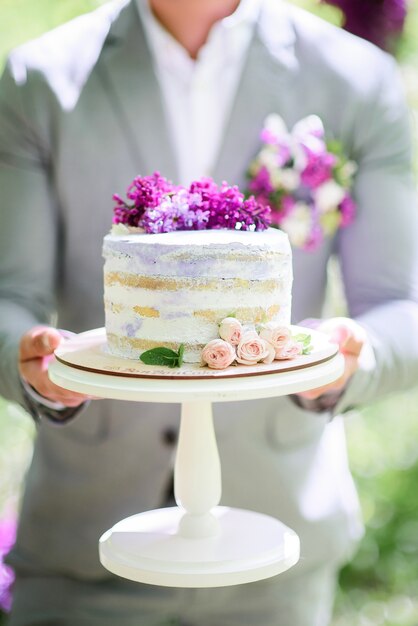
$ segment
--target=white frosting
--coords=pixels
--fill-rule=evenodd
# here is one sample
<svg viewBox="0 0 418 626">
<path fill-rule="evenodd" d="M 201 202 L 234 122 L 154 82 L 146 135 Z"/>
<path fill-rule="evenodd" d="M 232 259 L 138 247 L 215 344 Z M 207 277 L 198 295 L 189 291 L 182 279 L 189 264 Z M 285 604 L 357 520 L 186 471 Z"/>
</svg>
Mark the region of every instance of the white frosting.
<svg viewBox="0 0 418 626">
<path fill-rule="evenodd" d="M 287 236 L 281 231 L 270 228 L 264 231 L 250 232 L 252 231 L 228 230 L 224 229 L 216 230 L 184 231 L 176 231 L 167 233 L 155 234 L 136 233 L 132 234 L 108 234 L 105 238 L 105 242 L 112 242 L 124 241 L 138 245 L 154 246 L 159 245 L 176 248 L 180 246 L 183 248 L 188 246 L 202 248 L 208 246 L 218 246 L 222 247 L 227 246 L 230 251 L 232 246 L 236 246 L 240 248 L 248 248 L 263 247 L 277 251 L 288 253 L 290 248 Z"/>
<path fill-rule="evenodd" d="M 220 230 L 175 232 L 155 235 L 143 234 L 121 235 L 107 235 L 104 240 L 105 274 L 105 309 L 109 348 L 113 353 L 130 358 L 138 358 L 142 351 L 153 345 L 186 343 L 185 360 L 198 361 L 200 347 L 218 335 L 218 325 L 223 317 L 234 314 L 246 324 L 270 320 L 285 324 L 290 324 L 291 285 L 292 281 L 291 253 L 287 235 L 280 231 L 270 229 L 262 232 L 248 232 Z"/>
</svg>

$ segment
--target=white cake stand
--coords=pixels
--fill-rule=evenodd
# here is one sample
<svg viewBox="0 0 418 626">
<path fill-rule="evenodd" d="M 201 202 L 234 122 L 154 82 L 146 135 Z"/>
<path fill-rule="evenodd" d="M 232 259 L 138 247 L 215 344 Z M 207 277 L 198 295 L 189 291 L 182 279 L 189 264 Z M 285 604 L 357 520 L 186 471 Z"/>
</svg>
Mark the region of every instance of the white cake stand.
<svg viewBox="0 0 418 626">
<path fill-rule="evenodd" d="M 194 366 L 186 366 L 172 370 L 117 358 L 107 354 L 104 328 L 81 334 L 65 343 L 56 353 L 57 360 L 50 365 L 49 376 L 59 386 L 79 392 L 104 398 L 151 402 L 182 403 L 180 431 L 175 466 L 175 496 L 178 506 L 140 513 L 120 521 L 100 538 L 99 549 L 101 563 L 114 574 L 142 583 L 180 587 L 216 587 L 252 582 L 279 574 L 296 564 L 299 558 L 299 539 L 296 533 L 272 517 L 251 511 L 218 506 L 221 495 L 221 470 L 212 417 L 212 402 L 224 402 L 281 396 L 314 388 L 332 382 L 341 376 L 344 365 L 342 357 L 324 335 L 310 330 L 296 328 L 312 334 L 314 349 L 311 355 L 266 365 L 232 367 L 220 372 Z"/>
</svg>

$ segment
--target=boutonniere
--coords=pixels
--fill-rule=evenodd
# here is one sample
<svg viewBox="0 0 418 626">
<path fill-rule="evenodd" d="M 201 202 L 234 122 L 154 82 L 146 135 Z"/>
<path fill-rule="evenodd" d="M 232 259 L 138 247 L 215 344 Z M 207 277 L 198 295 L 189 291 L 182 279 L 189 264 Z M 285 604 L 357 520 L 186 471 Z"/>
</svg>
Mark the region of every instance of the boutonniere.
<svg viewBox="0 0 418 626">
<path fill-rule="evenodd" d="M 288 234 L 292 245 L 308 250 L 315 250 L 325 237 L 334 235 L 338 229 L 346 227 L 353 221 L 356 207 L 350 192 L 356 170 L 356 164 L 345 157 L 341 145 L 336 141 L 326 141 L 324 127 L 319 117 L 313 115 L 299 121 L 290 132 L 279 115 L 273 114 L 267 117 L 261 134 L 262 148 L 250 165 L 248 172 L 248 194 L 254 195 L 258 203 L 270 205 L 272 225 L 281 229 Z"/>
</svg>

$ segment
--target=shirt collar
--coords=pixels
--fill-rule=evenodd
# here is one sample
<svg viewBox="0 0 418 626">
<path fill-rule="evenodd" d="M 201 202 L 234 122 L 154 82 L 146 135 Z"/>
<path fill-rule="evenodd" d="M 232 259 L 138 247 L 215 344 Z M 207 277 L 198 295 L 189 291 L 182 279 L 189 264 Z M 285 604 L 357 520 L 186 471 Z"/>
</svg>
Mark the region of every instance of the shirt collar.
<svg viewBox="0 0 418 626">
<path fill-rule="evenodd" d="M 242 53 L 244 46 L 242 42 L 249 39 L 248 32 L 252 32 L 258 17 L 262 0 L 241 0 L 235 12 L 219 21 L 212 27 L 207 41 L 200 51 L 198 56 L 197 63 L 211 54 L 211 50 L 221 39 L 223 43 L 218 45 L 218 50 L 222 45 L 223 63 L 231 62 Z M 136 0 L 140 16 L 143 23 L 145 32 L 155 60 L 159 68 L 172 69 L 181 65 L 184 71 L 192 72 L 196 62 L 190 58 L 186 51 L 160 23 L 155 17 L 150 9 L 148 0 Z"/>
</svg>

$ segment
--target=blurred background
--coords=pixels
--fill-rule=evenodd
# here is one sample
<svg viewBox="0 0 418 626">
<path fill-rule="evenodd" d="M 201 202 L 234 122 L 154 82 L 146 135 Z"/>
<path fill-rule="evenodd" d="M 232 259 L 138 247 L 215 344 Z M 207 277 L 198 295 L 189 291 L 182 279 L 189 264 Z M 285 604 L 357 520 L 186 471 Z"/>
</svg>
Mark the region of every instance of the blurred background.
<svg viewBox="0 0 418 626">
<path fill-rule="evenodd" d="M 360 494 L 367 531 L 356 557 L 341 573 L 333 626 L 418 626 L 418 391 L 418 387 L 409 393 L 346 415 L 350 463 Z M 289 0 L 338 25 L 369 39 L 395 55 L 399 63 L 414 123 L 415 139 L 418 143 L 418 0 L 349 0 Z M 2 558 L 13 541 L 16 516 L 25 472 L 30 461 L 35 430 L 31 419 L 18 407 L 6 404 L 0 397 L 0 626 L 4 623 L 4 614 L 10 606 L 10 583 L 13 575 L 2 563 Z M 99 0 L 0 0 L 0 71 L 11 48 L 103 3 Z M 344 301 L 336 265 L 331 263 L 329 295 L 326 314 L 344 315 Z"/>
</svg>

